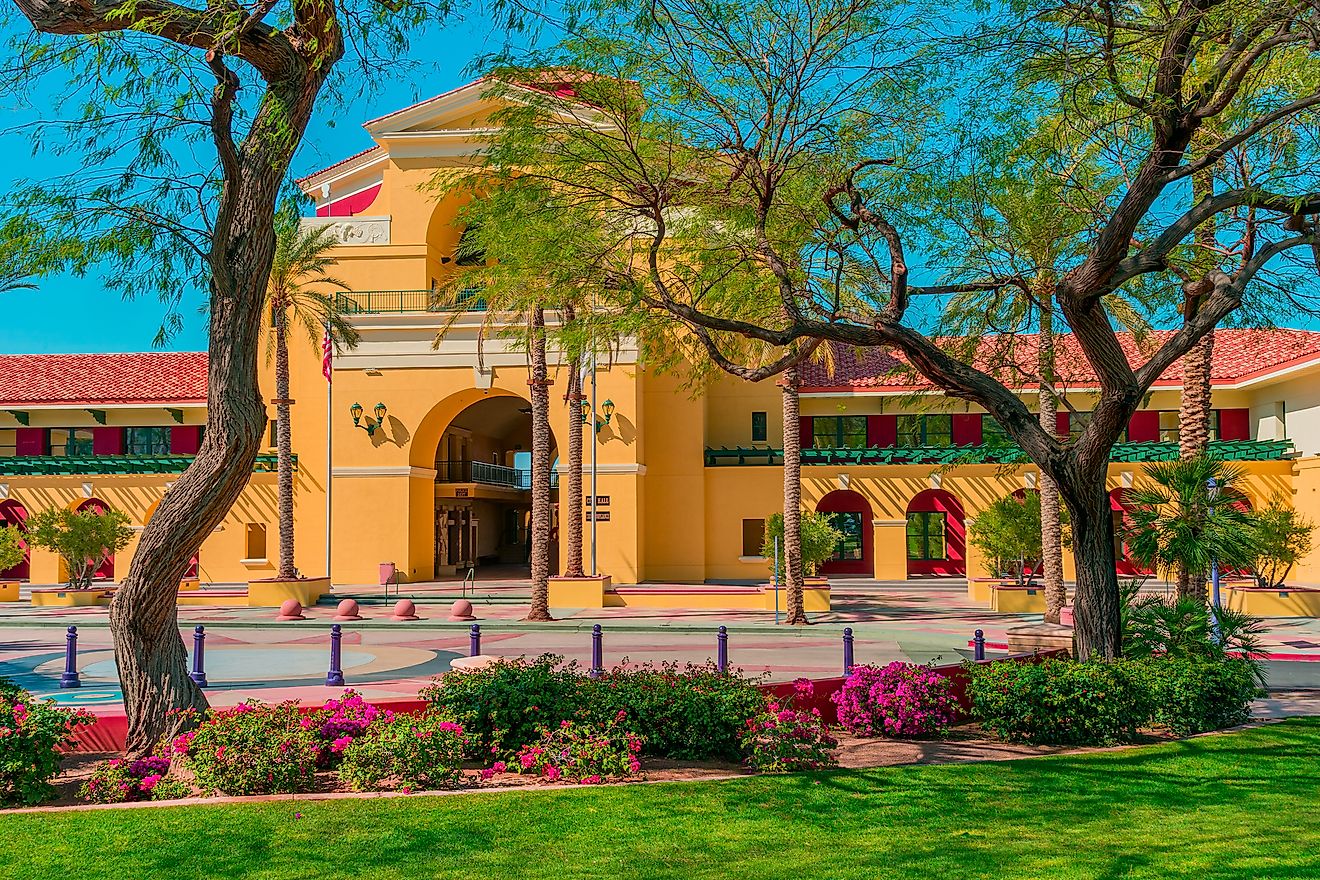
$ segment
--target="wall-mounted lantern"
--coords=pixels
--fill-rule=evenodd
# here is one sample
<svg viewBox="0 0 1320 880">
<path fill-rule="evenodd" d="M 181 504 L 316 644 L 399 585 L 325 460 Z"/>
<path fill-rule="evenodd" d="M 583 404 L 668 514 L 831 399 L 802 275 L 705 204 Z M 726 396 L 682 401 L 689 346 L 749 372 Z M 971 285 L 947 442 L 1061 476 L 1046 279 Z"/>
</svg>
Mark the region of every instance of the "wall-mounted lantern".
<svg viewBox="0 0 1320 880">
<path fill-rule="evenodd" d="M 612 400 L 606 399 L 601 405 L 595 420 L 595 430 L 597 434 L 605 425 L 609 424 L 615 409 L 615 405 Z M 584 399 L 581 405 L 582 420 L 585 425 L 591 421 L 592 408 L 590 403 Z"/>
<path fill-rule="evenodd" d="M 376 430 L 383 424 L 383 420 L 387 412 L 387 406 L 382 402 L 378 402 L 373 409 L 375 417 L 374 421 L 368 420 L 366 424 L 362 424 L 364 409 L 360 403 L 354 402 L 350 407 L 350 412 L 355 427 L 361 428 L 367 432 L 369 436 L 373 436 Z"/>
</svg>

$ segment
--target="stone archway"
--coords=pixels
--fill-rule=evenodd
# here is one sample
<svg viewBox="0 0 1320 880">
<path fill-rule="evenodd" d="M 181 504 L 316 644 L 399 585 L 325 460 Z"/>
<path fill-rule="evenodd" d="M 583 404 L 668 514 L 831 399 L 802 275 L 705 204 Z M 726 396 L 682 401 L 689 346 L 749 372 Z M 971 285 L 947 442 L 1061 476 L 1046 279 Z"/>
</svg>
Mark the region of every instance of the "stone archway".
<svg viewBox="0 0 1320 880">
<path fill-rule="evenodd" d="M 845 536 L 836 547 L 834 557 L 821 566 L 820 573 L 830 575 L 872 575 L 874 570 L 873 557 L 874 530 L 872 526 L 873 513 L 869 502 L 860 493 L 850 490 L 836 490 L 825 495 L 817 505 L 816 511 L 830 515 L 832 524 Z"/>
<path fill-rule="evenodd" d="M 27 518 L 27 510 L 22 504 L 15 500 L 10 499 L 0 503 L 0 527 L 13 527 L 22 532 L 26 531 L 25 522 Z M 25 580 L 30 579 L 30 548 L 25 547 L 24 558 L 19 564 L 9 569 L 0 571 L 0 581 Z"/>
<path fill-rule="evenodd" d="M 941 489 L 926 489 L 913 497 L 906 508 L 907 526 L 907 576 L 966 576 L 966 536 L 964 508 L 960 500 L 949 491 Z"/>
</svg>

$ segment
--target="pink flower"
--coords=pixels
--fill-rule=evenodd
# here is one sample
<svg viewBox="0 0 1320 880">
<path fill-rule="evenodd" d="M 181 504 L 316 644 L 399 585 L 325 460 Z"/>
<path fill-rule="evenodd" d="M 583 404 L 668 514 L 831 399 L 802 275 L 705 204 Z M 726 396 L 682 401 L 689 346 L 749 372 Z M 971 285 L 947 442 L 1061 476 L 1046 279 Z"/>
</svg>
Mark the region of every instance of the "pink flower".
<svg viewBox="0 0 1320 880">
<path fill-rule="evenodd" d="M 557 781 L 561 775 L 561 771 L 553 765 L 548 765 L 544 772 L 545 777 L 552 782 Z"/>
<path fill-rule="evenodd" d="M 150 792 L 162 778 L 160 774 L 150 774 L 142 779 L 139 784 L 139 788 L 145 792 Z"/>
<path fill-rule="evenodd" d="M 636 758 L 632 758 L 628 765 L 630 773 L 635 774 L 639 772 L 641 768 L 640 762 Z"/>
<path fill-rule="evenodd" d="M 304 717 L 300 722 L 301 728 L 305 730 L 311 728 L 313 724 L 313 720 L 309 717 Z"/>
<path fill-rule="evenodd" d="M 334 740 L 331 745 L 332 752 L 341 753 L 354 739 L 350 736 L 343 736 Z"/>
<path fill-rule="evenodd" d="M 480 778 L 484 781 L 489 781 L 495 773 L 494 768 L 485 768 L 480 771 Z"/>
<path fill-rule="evenodd" d="M 215 757 L 218 761 L 223 758 L 224 752 L 225 750 L 223 746 L 218 746 L 215 751 Z"/>
<path fill-rule="evenodd" d="M 502 773 L 506 772 L 506 763 L 497 761 L 491 767 L 492 771 L 496 773 Z"/>
<path fill-rule="evenodd" d="M 525 753 L 519 756 L 519 760 L 522 768 L 525 770 L 531 768 L 535 762 L 536 756 L 531 753 Z"/>
</svg>

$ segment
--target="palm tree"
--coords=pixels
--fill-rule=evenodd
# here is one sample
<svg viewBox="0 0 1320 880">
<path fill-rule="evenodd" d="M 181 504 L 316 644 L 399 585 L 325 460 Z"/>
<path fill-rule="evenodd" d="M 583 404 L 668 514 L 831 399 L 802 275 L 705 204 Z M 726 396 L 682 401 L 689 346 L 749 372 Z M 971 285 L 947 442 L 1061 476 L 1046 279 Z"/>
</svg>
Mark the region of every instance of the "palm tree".
<svg viewBox="0 0 1320 880">
<path fill-rule="evenodd" d="M 568 425 L 567 486 L 560 499 L 560 519 L 567 529 L 567 556 L 564 569 L 564 577 L 581 578 L 585 576 L 583 565 L 583 447 L 584 443 L 582 405 L 584 398 L 581 385 L 582 358 L 574 354 L 569 360 L 568 385 L 565 397 L 568 413 Z M 563 319 L 565 326 L 574 324 L 577 311 L 569 304 L 564 306 Z"/>
<path fill-rule="evenodd" d="M 1147 467 L 1148 484 L 1129 491 L 1127 498 L 1130 508 L 1124 539 L 1135 562 L 1146 568 L 1160 572 L 1168 577 L 1182 570 L 1189 571 L 1196 593 L 1203 594 L 1206 575 L 1214 561 L 1224 568 L 1245 568 L 1253 558 L 1251 515 L 1229 500 L 1243 474 L 1241 469 L 1204 455 L 1153 464 Z M 1216 498 L 1208 488 L 1213 478 L 1219 490 Z"/>
<path fill-rule="evenodd" d="M 269 322 L 268 357 L 274 357 L 276 387 L 278 470 L 279 558 L 277 578 L 290 579 L 300 577 L 294 555 L 293 472 L 290 407 L 290 376 L 288 339 L 291 329 L 302 328 L 312 344 L 319 345 L 327 331 L 333 346 L 355 347 L 360 336 L 346 318 L 334 293 L 323 292 L 325 287 L 347 289 L 347 285 L 328 274 L 335 261 L 326 254 L 339 243 L 327 226 L 302 226 L 291 208 L 281 209 L 276 229 L 276 249 L 267 287 L 265 317 Z"/>
<path fill-rule="evenodd" d="M 801 536 L 801 457 L 799 388 L 799 366 L 795 363 L 786 368 L 781 381 L 783 425 L 784 517 L 784 567 L 786 591 L 786 623 L 790 625 L 804 625 L 809 623 L 805 610 Z"/>
<path fill-rule="evenodd" d="M 552 501 L 550 479 L 552 437 L 549 420 L 549 384 L 546 345 L 545 311 L 538 305 L 531 310 L 529 336 L 531 417 L 532 427 L 531 478 L 531 576 L 532 598 L 527 620 L 551 620 L 548 602 L 549 590 Z"/>
</svg>

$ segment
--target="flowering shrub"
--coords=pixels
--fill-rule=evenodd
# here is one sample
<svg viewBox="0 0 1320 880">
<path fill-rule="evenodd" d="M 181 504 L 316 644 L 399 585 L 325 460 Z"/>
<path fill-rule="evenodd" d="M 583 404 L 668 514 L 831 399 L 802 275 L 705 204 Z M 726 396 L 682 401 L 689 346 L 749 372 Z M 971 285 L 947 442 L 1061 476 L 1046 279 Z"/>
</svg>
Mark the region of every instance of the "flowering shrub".
<svg viewBox="0 0 1320 880">
<path fill-rule="evenodd" d="M 823 769 L 838 766 L 832 751 L 838 744 L 822 720 L 818 708 L 809 712 L 793 709 L 791 699 L 783 703 L 769 700 L 760 713 L 745 721 L 745 728 L 741 736 L 741 745 L 746 755 L 746 764 L 753 769 L 766 772 L 785 772 Z M 807 679 L 800 679 L 796 684 L 797 695 L 805 698 L 811 695 L 814 686 Z"/>
<path fill-rule="evenodd" d="M 0 678 L 0 803 L 25 805 L 39 803 L 53 794 L 50 781 L 59 770 L 58 747 L 73 741 L 76 727 L 93 722 L 94 718 L 83 710 L 76 711 L 58 708 L 52 701 L 38 701 L 31 694 Z"/>
<path fill-rule="evenodd" d="M 302 719 L 299 723 L 305 729 L 313 730 L 320 744 L 318 759 L 322 766 L 333 765 L 352 742 L 364 734 L 378 721 L 390 721 L 395 714 L 389 710 L 382 710 L 367 701 L 358 693 L 348 689 L 341 698 L 328 700 L 319 711 Z"/>
<path fill-rule="evenodd" d="M 542 730 L 537 742 L 524 746 L 517 755 L 513 766 L 520 772 L 539 775 L 550 781 L 563 781 L 593 784 L 613 778 L 622 778 L 640 773 L 639 758 L 643 743 L 640 737 L 624 728 L 627 713 L 619 712 L 613 720 L 604 725 L 562 721 L 558 727 Z"/>
<path fill-rule="evenodd" d="M 251 700 L 232 709 L 210 713 L 197 729 L 175 739 L 170 745 L 171 754 L 194 773 L 197 785 L 205 791 L 236 795 L 276 793 L 305 791 L 312 788 L 320 744 L 315 731 L 302 725 L 303 717 L 293 702 L 271 706 Z"/>
<path fill-rule="evenodd" d="M 165 799 L 183 796 L 177 793 L 176 786 L 163 784 L 171 764 L 169 757 L 149 756 L 134 761 L 112 759 L 97 766 L 88 780 L 80 788 L 79 797 L 95 803 L 119 803 L 151 799 Z"/>
<path fill-rule="evenodd" d="M 460 767 L 466 744 L 463 727 L 437 711 L 429 710 L 418 715 L 392 714 L 373 723 L 343 749 L 339 777 L 357 790 L 395 789 L 407 790 L 440 788 L 456 784 L 462 776 Z"/>
<path fill-rule="evenodd" d="M 956 717 L 957 707 L 950 679 L 936 673 L 928 667 L 895 661 L 883 667 L 863 665 L 856 666 L 839 691 L 830 698 L 838 707 L 839 724 L 851 733 L 862 736 L 929 736 L 943 733 Z"/>
</svg>

